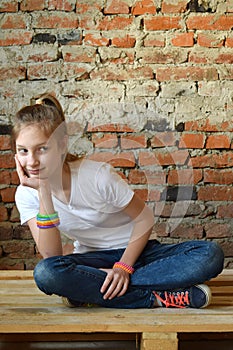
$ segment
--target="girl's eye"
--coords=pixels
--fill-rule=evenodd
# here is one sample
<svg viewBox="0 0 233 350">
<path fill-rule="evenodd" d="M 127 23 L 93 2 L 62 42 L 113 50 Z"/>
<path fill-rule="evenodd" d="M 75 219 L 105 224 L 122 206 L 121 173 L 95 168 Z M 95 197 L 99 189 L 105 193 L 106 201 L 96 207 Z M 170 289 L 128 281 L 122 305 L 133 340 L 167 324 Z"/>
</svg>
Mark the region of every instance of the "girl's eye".
<svg viewBox="0 0 233 350">
<path fill-rule="evenodd" d="M 17 152 L 21 154 L 25 154 L 29 151 L 27 149 L 21 148 L 22 149 L 18 149 Z"/>
<path fill-rule="evenodd" d="M 42 152 L 42 153 L 47 151 L 48 149 L 48 147 L 44 146 L 43 146 L 39 148 L 39 151 Z"/>
</svg>

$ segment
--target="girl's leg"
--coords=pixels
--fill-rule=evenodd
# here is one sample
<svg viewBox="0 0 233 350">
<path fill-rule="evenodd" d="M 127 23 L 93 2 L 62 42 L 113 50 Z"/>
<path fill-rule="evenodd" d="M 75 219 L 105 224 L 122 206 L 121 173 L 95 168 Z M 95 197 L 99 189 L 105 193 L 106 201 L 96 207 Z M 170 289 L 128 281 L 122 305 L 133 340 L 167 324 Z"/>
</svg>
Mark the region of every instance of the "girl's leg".
<svg viewBox="0 0 233 350">
<path fill-rule="evenodd" d="M 148 308 L 152 307 L 155 299 L 155 297 L 150 290 L 143 289 L 136 287 L 130 286 L 126 294 L 121 297 L 117 297 L 112 300 L 104 300 L 103 295 L 100 290 L 106 276 L 105 272 L 98 269 L 98 268 L 77 264 L 78 253 L 74 255 L 52 257 L 40 261 L 37 265 L 34 271 L 34 277 L 39 289 L 48 295 L 55 294 L 60 296 L 67 297 L 72 304 L 79 306 L 80 303 L 87 303 L 96 304 L 104 307 L 121 308 Z"/>
<path fill-rule="evenodd" d="M 111 268 L 114 262 L 119 260 L 124 250 L 117 250 L 65 256 L 54 257 L 43 260 L 36 266 L 34 273 L 35 280 L 39 288 L 47 294 L 55 294 L 67 297 L 73 302 L 92 303 L 106 307 L 121 308 L 147 308 L 152 307 L 156 298 L 153 292 L 163 290 L 169 290 L 191 286 L 196 283 L 200 283 L 215 276 L 221 272 L 223 263 L 223 254 L 220 248 L 215 243 L 199 241 L 194 241 L 171 245 L 161 244 L 156 241 L 150 241 L 135 265 L 136 270 L 131 279 L 131 283 L 126 294 L 121 297 L 117 297 L 112 300 L 104 300 L 100 290 L 106 275 L 104 271 L 99 270 L 100 267 Z"/>
<path fill-rule="evenodd" d="M 202 283 L 218 275 L 223 270 L 224 256 L 221 248 L 215 242 L 199 241 L 189 241 L 177 244 L 161 244 L 156 241 L 150 241 L 146 250 L 145 249 L 135 266 L 136 270 L 132 277 L 131 282 L 133 286 L 137 286 L 141 288 L 151 288 L 158 291 L 165 290 L 173 290 L 179 288 L 183 288 L 192 286 L 196 284 Z"/>
</svg>

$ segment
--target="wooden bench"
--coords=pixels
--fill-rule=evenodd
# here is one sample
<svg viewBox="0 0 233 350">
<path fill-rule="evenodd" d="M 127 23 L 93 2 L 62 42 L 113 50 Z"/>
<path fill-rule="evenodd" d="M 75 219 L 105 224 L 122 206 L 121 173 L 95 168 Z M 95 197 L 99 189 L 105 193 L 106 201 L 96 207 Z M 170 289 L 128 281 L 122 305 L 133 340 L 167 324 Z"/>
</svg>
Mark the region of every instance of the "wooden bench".
<svg viewBox="0 0 233 350">
<path fill-rule="evenodd" d="M 35 285 L 31 271 L 0 271 L 0 340 L 5 343 L 13 340 L 19 342 L 26 341 L 51 340 L 62 341 L 99 340 L 135 340 L 135 349 L 148 350 L 178 350 L 178 335 L 188 333 L 233 334 L 233 270 L 224 270 L 222 274 L 208 283 L 212 289 L 213 297 L 212 303 L 207 309 L 167 309 L 163 308 L 130 310 L 122 309 L 90 308 L 68 308 L 63 305 L 60 298 L 56 296 L 47 296 L 40 292 Z"/>
</svg>

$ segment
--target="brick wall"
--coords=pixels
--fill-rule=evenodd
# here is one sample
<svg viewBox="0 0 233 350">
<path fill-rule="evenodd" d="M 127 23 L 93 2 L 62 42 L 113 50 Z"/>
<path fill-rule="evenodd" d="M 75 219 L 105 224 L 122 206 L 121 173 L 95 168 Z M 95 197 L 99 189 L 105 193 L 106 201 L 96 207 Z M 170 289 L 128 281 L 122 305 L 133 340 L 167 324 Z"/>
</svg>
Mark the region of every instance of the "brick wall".
<svg viewBox="0 0 233 350">
<path fill-rule="evenodd" d="M 65 109 L 71 136 L 70 149 L 76 152 L 82 152 L 92 159 L 109 161 L 144 200 L 148 202 L 155 214 L 155 230 L 161 241 L 176 242 L 194 238 L 219 241 L 225 252 L 226 267 L 233 267 L 233 189 L 232 185 L 233 149 L 233 65 L 233 1 L 213 0 L 209 1 L 187 0 L 146 0 L 142 1 L 124 0 L 11 0 L 2 0 L 0 4 L 0 90 L 0 269 L 32 269 L 39 257 L 27 228 L 20 226 L 18 214 L 14 201 L 14 194 L 18 181 L 14 163 L 10 132 L 12 115 L 36 94 L 48 91 L 56 94 Z"/>
</svg>

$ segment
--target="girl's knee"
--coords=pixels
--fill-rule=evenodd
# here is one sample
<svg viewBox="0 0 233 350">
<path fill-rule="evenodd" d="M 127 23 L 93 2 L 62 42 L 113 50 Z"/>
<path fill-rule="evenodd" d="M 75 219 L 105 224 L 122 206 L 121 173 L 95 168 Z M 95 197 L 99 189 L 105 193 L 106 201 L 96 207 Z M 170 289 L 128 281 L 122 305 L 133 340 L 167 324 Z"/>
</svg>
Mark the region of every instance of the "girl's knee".
<svg viewBox="0 0 233 350">
<path fill-rule="evenodd" d="M 47 294 L 52 294 L 52 292 L 50 292 L 52 285 L 57 282 L 55 282 L 54 263 L 57 259 L 57 257 L 51 257 L 53 258 L 49 258 L 41 260 L 36 266 L 33 273 L 35 282 L 40 290 Z"/>
<path fill-rule="evenodd" d="M 214 242 L 209 242 L 210 244 L 210 249 L 211 257 L 214 263 L 219 271 L 218 273 L 220 273 L 222 270 L 224 266 L 224 253 L 222 249 L 218 243 Z"/>
</svg>

